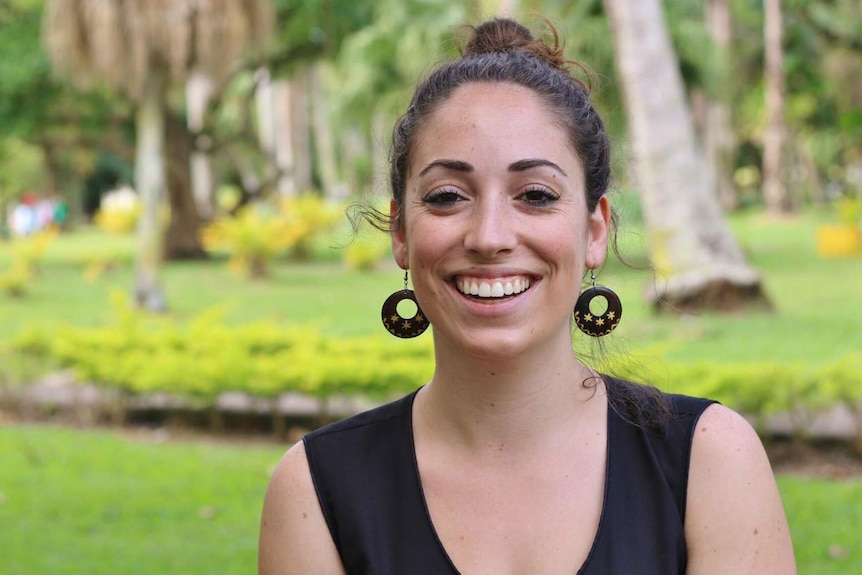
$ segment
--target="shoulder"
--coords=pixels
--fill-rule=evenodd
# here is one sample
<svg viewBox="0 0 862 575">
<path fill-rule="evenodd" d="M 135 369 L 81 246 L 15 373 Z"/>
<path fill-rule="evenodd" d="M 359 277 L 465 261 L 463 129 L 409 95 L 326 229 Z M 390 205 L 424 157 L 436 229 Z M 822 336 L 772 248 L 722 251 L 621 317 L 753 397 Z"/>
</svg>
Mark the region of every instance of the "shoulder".
<svg viewBox="0 0 862 575">
<path fill-rule="evenodd" d="M 789 530 L 772 470 L 761 441 L 752 427 L 741 415 L 719 404 L 712 404 L 703 411 L 693 431 L 685 527 L 689 554 L 689 574 L 728 572 L 743 574 L 787 574 L 796 573 Z"/>
<path fill-rule="evenodd" d="M 413 392 L 396 400 L 322 427 L 310 432 L 305 438 L 305 443 L 313 442 L 325 437 L 359 430 L 363 428 L 404 418 L 408 413 L 416 392 Z"/>
<path fill-rule="evenodd" d="M 328 530 L 312 481 L 303 442 L 299 442 L 286 453 L 276 468 L 271 478 L 264 502 L 260 528 L 258 568 L 261 575 L 280 575 L 314 573 L 340 575 L 344 573 L 337 551 Z"/>
</svg>

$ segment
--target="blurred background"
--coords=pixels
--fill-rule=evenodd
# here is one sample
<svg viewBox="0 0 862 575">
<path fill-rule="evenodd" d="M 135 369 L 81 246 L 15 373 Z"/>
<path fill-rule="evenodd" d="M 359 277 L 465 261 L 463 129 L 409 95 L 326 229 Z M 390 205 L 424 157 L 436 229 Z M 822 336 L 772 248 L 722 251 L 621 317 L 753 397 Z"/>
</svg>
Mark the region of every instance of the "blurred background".
<svg viewBox="0 0 862 575">
<path fill-rule="evenodd" d="M 749 416 L 769 449 L 790 520 L 801 573 L 862 573 L 862 234 L 862 5 L 856 0 L 310 0 L 0 0 L 0 571 L 4 573 L 253 573 L 259 511 L 270 472 L 287 446 L 313 427 L 415 389 L 433 373 L 431 336 L 397 342 L 380 325 L 380 305 L 404 280 L 391 259 L 388 236 L 367 225 L 354 228 L 347 216 L 353 204 L 388 210 L 388 143 L 391 127 L 408 104 L 414 85 L 438 63 L 456 56 L 464 25 L 496 15 L 516 16 L 541 35 L 552 21 L 607 124 L 613 147 L 613 204 L 619 216 L 618 251 L 597 276 L 622 297 L 626 318 L 600 346 L 576 333 L 576 351 L 597 368 L 678 392 L 715 398 Z"/>
</svg>

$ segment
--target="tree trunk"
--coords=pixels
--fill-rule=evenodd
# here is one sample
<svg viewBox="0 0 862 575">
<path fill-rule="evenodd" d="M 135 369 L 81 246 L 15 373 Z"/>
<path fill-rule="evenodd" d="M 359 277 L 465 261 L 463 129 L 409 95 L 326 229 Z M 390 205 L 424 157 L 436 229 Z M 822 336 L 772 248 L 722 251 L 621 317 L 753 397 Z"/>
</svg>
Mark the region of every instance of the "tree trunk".
<svg viewBox="0 0 862 575">
<path fill-rule="evenodd" d="M 693 312 L 705 309 L 728 311 L 752 304 L 769 306 L 758 273 L 748 265 L 725 221 L 719 204 L 707 178 L 704 158 L 698 149 L 691 115 L 685 99 L 682 78 L 665 23 L 660 0 L 604 0 L 612 27 L 618 73 L 624 96 L 628 122 L 650 251 L 650 259 L 657 276 L 647 295 L 656 308 L 684 312 Z"/>
<path fill-rule="evenodd" d="M 733 80 L 730 71 L 730 64 L 732 32 L 732 21 L 729 0 L 707 0 L 706 13 L 706 23 L 712 41 L 719 77 L 715 83 L 716 89 L 707 100 L 705 108 L 704 139 L 704 148 L 710 174 L 721 206 L 728 212 L 739 207 L 739 201 L 733 180 L 734 158 L 736 143 L 731 121 L 732 117 L 729 103 L 730 91 Z"/>
<path fill-rule="evenodd" d="M 787 134 L 784 117 L 785 84 L 782 40 L 783 32 L 781 0 L 764 0 L 765 75 L 766 108 L 767 124 L 764 135 L 763 162 L 763 189 L 764 199 L 768 212 L 774 215 L 783 215 L 793 211 L 793 206 L 786 182 L 786 168 Z"/>
<path fill-rule="evenodd" d="M 207 153 L 193 149 L 190 156 L 191 169 L 191 182 L 192 192 L 199 216 L 205 220 L 211 220 L 215 215 L 214 189 L 213 172 L 209 156 Z M 213 80 L 203 72 L 195 71 L 189 77 L 186 84 L 186 97 L 188 124 L 189 130 L 194 134 L 202 129 L 207 104 L 213 94 Z"/>
<path fill-rule="evenodd" d="M 166 119 L 168 160 L 167 165 L 167 185 L 170 208 L 170 221 L 166 231 L 164 257 L 169 260 L 194 259 L 205 259 L 207 255 L 202 246 L 199 235 L 201 220 L 199 216 L 192 188 L 191 162 L 192 148 L 191 138 L 182 119 L 173 113 L 167 112 Z"/>
<path fill-rule="evenodd" d="M 297 194 L 307 193 L 312 187 L 312 161 L 311 154 L 309 90 L 310 84 L 310 70 L 307 66 L 297 70 L 289 83 L 291 96 L 290 101 L 290 126 L 288 132 L 290 136 L 293 150 L 293 163 L 292 168 L 293 186 Z"/>
<path fill-rule="evenodd" d="M 282 197 L 294 197 L 311 187 L 311 172 L 308 110 L 303 72 L 298 72 L 292 81 L 270 79 L 268 72 L 262 71 L 262 79 L 258 85 L 256 96 L 258 107 L 261 147 L 271 160 L 278 174 L 276 188 Z"/>
<path fill-rule="evenodd" d="M 164 74 L 154 69 L 145 81 L 136 115 L 137 142 L 135 171 L 136 187 L 141 203 L 141 212 L 138 224 L 135 287 L 135 300 L 140 308 L 154 312 L 162 312 L 167 310 L 167 301 L 159 280 L 160 269 L 162 261 L 162 232 L 160 222 L 160 214 L 165 193 L 165 91 Z"/>
<path fill-rule="evenodd" d="M 337 166 L 336 152 L 329 112 L 325 96 L 321 75 L 323 71 L 321 63 L 315 63 L 311 69 L 309 78 L 311 99 L 312 117 L 312 126 L 314 137 L 315 149 L 318 162 L 320 181 L 323 194 L 327 199 L 341 200 L 345 198 L 347 194 L 346 186 L 339 181 Z"/>
</svg>

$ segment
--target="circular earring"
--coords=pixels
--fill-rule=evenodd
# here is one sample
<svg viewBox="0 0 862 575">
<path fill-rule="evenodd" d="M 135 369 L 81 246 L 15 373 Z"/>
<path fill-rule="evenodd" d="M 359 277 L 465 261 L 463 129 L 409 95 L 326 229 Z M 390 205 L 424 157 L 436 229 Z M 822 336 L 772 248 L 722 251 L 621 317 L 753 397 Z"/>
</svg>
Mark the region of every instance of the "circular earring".
<svg viewBox="0 0 862 575">
<path fill-rule="evenodd" d="M 420 335 L 429 327 L 429 322 L 419 306 L 414 291 L 407 288 L 409 272 L 405 271 L 404 282 L 404 289 L 391 294 L 385 301 L 382 308 L 382 320 L 385 327 L 390 333 L 400 338 L 412 338 Z M 403 300 L 411 300 L 416 306 L 416 312 L 413 317 L 405 318 L 398 313 L 397 307 Z"/>
<path fill-rule="evenodd" d="M 605 286 L 596 286 L 595 275 L 591 269 L 591 278 L 592 286 L 581 293 L 575 305 L 574 318 L 577 327 L 583 332 L 593 337 L 600 337 L 608 334 L 616 328 L 620 321 L 622 313 L 621 301 L 615 292 Z M 590 305 L 595 297 L 603 297 L 607 303 L 607 309 L 602 315 L 596 316 L 592 314 Z"/>
</svg>

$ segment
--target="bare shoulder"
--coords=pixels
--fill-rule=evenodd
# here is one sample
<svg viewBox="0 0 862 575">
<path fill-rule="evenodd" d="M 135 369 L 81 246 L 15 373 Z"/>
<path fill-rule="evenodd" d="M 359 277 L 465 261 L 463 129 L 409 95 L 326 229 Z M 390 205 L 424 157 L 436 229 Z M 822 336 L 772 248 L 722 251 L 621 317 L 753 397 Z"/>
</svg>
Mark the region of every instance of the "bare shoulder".
<svg viewBox="0 0 862 575">
<path fill-rule="evenodd" d="M 741 415 L 717 403 L 707 408 L 698 422 L 694 435 L 689 477 L 685 532 L 689 551 L 688 575 L 723 574 L 793 575 L 796 571 L 789 529 L 772 470 L 761 441 L 752 427 Z"/>
<path fill-rule="evenodd" d="M 259 575 L 343 575 L 344 571 L 320 507 L 310 473 L 303 442 L 299 442 L 286 453 L 276 468 L 271 478 L 264 502 L 260 528 L 258 569 Z"/>
</svg>

